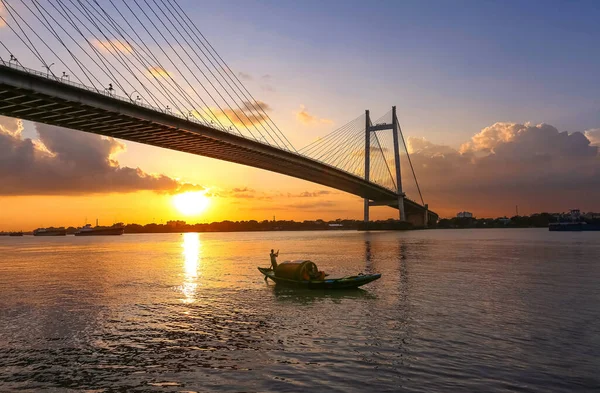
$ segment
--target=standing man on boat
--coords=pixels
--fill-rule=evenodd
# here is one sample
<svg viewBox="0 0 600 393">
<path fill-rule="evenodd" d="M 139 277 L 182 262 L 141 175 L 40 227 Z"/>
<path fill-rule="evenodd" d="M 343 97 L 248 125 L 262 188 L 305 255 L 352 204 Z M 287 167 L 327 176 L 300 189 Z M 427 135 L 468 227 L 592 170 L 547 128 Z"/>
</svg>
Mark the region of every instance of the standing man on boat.
<svg viewBox="0 0 600 393">
<path fill-rule="evenodd" d="M 276 254 L 272 248 L 271 250 L 270 256 L 271 262 L 271 267 L 273 271 L 275 271 L 277 267 L 277 263 L 276 258 L 278 257 L 279 251 L 279 249 Z"/>
</svg>

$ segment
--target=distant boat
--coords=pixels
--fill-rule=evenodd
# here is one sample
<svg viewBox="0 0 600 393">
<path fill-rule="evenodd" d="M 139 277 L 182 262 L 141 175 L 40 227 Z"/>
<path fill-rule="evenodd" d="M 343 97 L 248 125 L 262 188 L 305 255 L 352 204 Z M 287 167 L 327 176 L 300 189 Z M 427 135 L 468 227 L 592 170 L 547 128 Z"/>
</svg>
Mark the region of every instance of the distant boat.
<svg viewBox="0 0 600 393">
<path fill-rule="evenodd" d="M 553 223 L 549 224 L 549 231 L 600 231 L 600 224 L 589 224 L 585 222 L 563 222 L 559 223 Z"/>
<path fill-rule="evenodd" d="M 9 236 L 15 237 L 19 236 L 23 236 L 24 235 L 22 231 L 18 232 L 11 232 L 10 231 Z"/>
<path fill-rule="evenodd" d="M 64 228 L 39 228 L 33 231 L 33 236 L 66 236 L 67 232 L 68 231 Z"/>
<path fill-rule="evenodd" d="M 569 214 L 571 221 L 554 223 L 549 223 L 549 231 L 600 231 L 600 223 L 595 222 L 591 223 L 586 222 L 581 219 L 581 214 L 579 209 L 572 209 Z"/>
<path fill-rule="evenodd" d="M 91 224 L 87 224 L 74 233 L 75 236 L 92 236 L 115 235 L 122 235 L 124 232 L 124 228 L 122 224 L 116 224 L 110 227 L 100 226 L 92 227 Z"/>
</svg>

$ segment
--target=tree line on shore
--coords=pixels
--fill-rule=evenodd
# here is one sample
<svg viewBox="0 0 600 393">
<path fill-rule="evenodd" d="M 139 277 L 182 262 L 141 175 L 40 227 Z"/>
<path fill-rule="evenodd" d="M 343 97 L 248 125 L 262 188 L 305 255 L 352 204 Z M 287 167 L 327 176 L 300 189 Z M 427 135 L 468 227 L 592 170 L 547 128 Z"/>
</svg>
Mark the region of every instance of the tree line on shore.
<svg viewBox="0 0 600 393">
<path fill-rule="evenodd" d="M 300 221 L 286 220 L 271 221 L 265 220 L 231 221 L 227 220 L 219 222 L 189 224 L 181 220 L 169 221 L 165 224 L 150 223 L 143 225 L 133 223 L 124 225 L 125 233 L 169 233 L 192 232 L 221 232 L 254 231 L 291 231 L 314 230 L 359 230 L 370 229 L 374 230 L 381 229 L 412 229 L 411 225 L 394 219 L 371 221 L 367 227 L 362 220 L 341 219 L 326 221 L 321 219 Z M 436 227 L 440 229 L 465 228 L 512 228 L 547 227 L 551 223 L 568 220 L 568 215 L 556 213 L 538 213 L 527 216 L 520 216 L 493 218 L 480 218 L 462 217 L 444 218 L 439 220 Z M 600 221 L 600 214 L 591 213 L 591 215 L 581 216 L 581 220 L 591 223 Z M 67 234 L 74 234 L 78 228 L 67 227 Z M 9 232 L 0 232 L 0 235 L 4 234 L 8 235 Z"/>
<path fill-rule="evenodd" d="M 533 214 L 529 216 L 519 216 L 495 218 L 485 218 L 457 217 L 440 219 L 437 224 L 437 228 L 443 229 L 458 228 L 530 228 L 535 227 L 539 228 L 548 227 L 550 223 L 569 221 L 571 218 L 568 214 L 562 213 L 549 213 L 545 212 Z M 589 215 L 583 216 L 580 219 L 589 223 L 600 222 L 600 214 L 590 213 Z"/>
</svg>

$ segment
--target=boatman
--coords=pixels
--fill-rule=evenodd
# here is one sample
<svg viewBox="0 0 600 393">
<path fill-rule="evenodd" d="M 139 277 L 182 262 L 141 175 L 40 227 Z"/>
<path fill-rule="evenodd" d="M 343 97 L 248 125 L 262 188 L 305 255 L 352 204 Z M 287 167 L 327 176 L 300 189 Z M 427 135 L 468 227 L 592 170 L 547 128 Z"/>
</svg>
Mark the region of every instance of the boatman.
<svg viewBox="0 0 600 393">
<path fill-rule="evenodd" d="M 278 257 L 279 251 L 279 249 L 276 254 L 272 248 L 271 250 L 270 257 L 271 263 L 271 267 L 273 271 L 275 271 L 277 267 L 277 263 L 276 258 Z"/>
</svg>

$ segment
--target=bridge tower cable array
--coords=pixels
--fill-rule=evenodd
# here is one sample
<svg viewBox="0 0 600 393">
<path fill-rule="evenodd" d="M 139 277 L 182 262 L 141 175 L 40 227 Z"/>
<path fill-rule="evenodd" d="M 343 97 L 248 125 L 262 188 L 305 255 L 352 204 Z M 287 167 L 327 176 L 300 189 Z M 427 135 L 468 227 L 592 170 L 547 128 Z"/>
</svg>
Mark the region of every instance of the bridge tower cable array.
<svg viewBox="0 0 600 393">
<path fill-rule="evenodd" d="M 400 219 L 426 226 L 430 219 L 394 108 L 373 122 L 369 111 L 298 151 L 268 115 L 269 106 L 255 98 L 175 0 L 0 0 L 4 13 L 0 13 L 0 21 L 9 28 L 0 30 L 0 114 L 205 156 L 255 167 L 303 179 L 357 195 L 364 199 L 364 219 L 369 221 L 369 206 L 391 206 L 399 209 Z M 403 145 L 422 205 L 407 198 L 404 191 L 400 167 L 400 141 Z M 44 67 L 42 72 L 33 69 L 36 65 Z M 438 217 L 431 212 L 432 222 Z"/>
<path fill-rule="evenodd" d="M 152 106 L 157 110 L 178 115 L 194 121 L 286 150 L 297 151 L 267 113 L 270 107 L 253 96 L 183 10 L 176 0 L 109 0 L 102 2 L 95 0 L 0 0 L 0 6 L 7 11 L 0 19 L 12 34 L 1 33 L 0 41 L 5 52 L 0 54 L 3 59 L 17 54 L 21 64 L 37 59 L 52 78 L 61 79 L 53 71 L 62 66 L 63 75 L 93 88 L 102 94 L 125 95 L 136 104 Z"/>
</svg>

